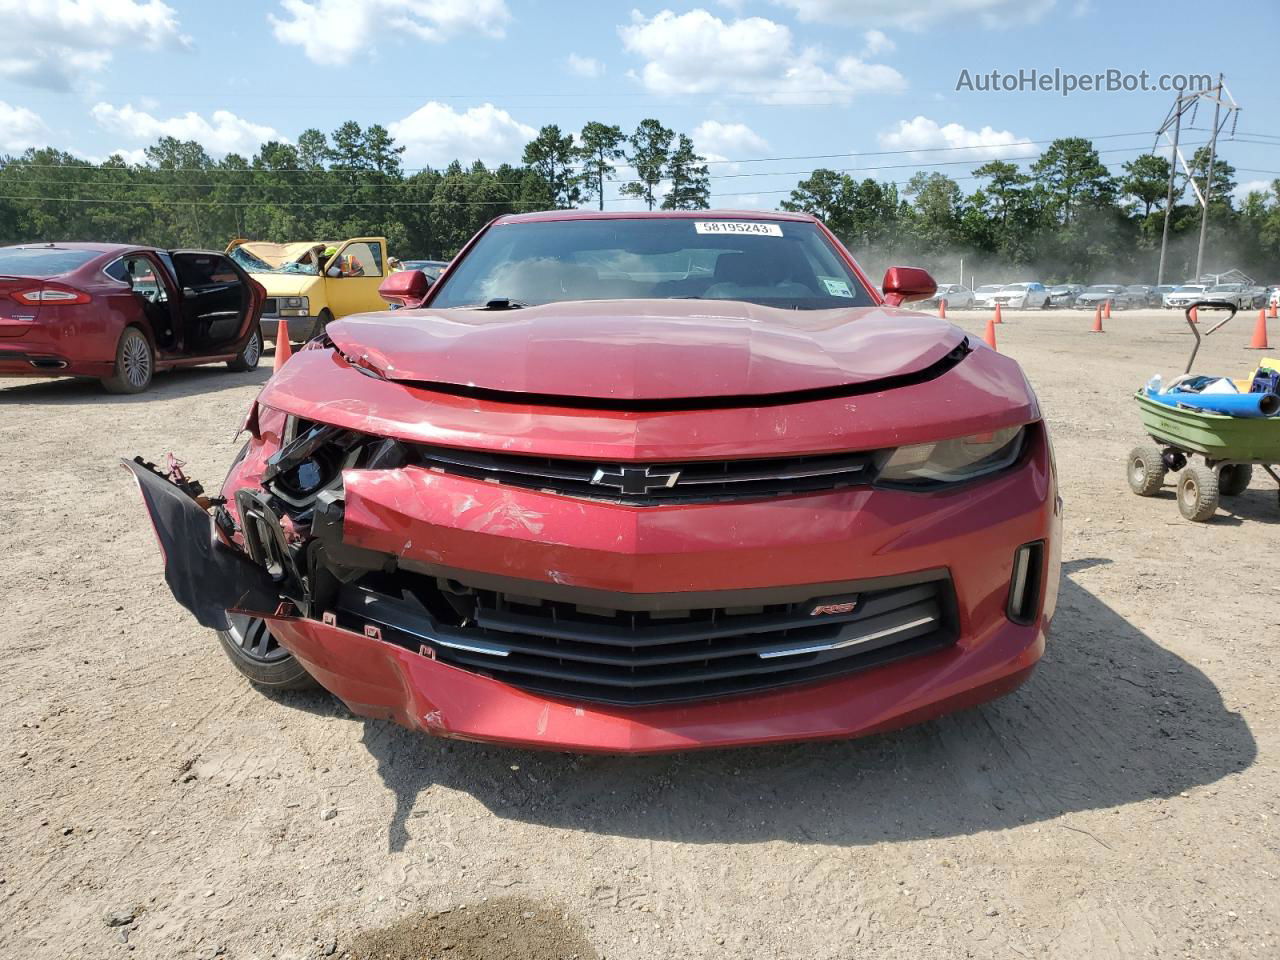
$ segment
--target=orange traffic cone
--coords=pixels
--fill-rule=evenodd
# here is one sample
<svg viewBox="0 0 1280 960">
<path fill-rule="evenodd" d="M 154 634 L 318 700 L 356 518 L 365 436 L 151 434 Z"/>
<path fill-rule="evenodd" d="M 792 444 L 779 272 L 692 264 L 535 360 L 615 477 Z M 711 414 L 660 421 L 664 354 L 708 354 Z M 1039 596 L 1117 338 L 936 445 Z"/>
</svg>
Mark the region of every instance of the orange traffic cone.
<svg viewBox="0 0 1280 960">
<path fill-rule="evenodd" d="M 1194 306 L 1191 307 L 1189 315 L 1191 323 L 1198 324 L 1198 308 Z"/>
<path fill-rule="evenodd" d="M 994 315 L 993 322 L 996 324 L 1002 324 L 1002 315 L 1001 304 L 996 303 L 994 307 Z"/>
<path fill-rule="evenodd" d="M 984 336 L 984 340 L 991 349 L 996 350 L 997 346 L 995 327 L 997 320 L 995 316 L 988 319 Z"/>
<path fill-rule="evenodd" d="M 938 305 L 938 317 L 941 319 L 946 319 L 946 301 L 940 299 Z"/>
<path fill-rule="evenodd" d="M 1259 310 L 1252 339 L 1247 349 L 1255 350 L 1260 349 L 1269 349 L 1266 321 L 1266 310 Z"/>
<path fill-rule="evenodd" d="M 1268 317 L 1271 319 L 1276 319 L 1280 318 L 1280 311 L 1279 313 L 1277 303 L 1271 303 Z"/>
<path fill-rule="evenodd" d="M 292 354 L 287 322 L 285 318 L 280 318 L 276 341 L 273 368 L 273 372 L 279 371 Z"/>
<path fill-rule="evenodd" d="M 1110 299 L 1103 302 L 1102 317 L 1108 320 L 1111 319 L 1111 309 L 1112 305 Z M 1102 332 L 1099 325 L 1097 332 Z"/>
<path fill-rule="evenodd" d="M 1095 310 L 1094 322 L 1090 332 L 1096 333 L 1100 333 L 1104 332 L 1102 323 L 1103 317 L 1103 308 L 1100 304 Z"/>
</svg>

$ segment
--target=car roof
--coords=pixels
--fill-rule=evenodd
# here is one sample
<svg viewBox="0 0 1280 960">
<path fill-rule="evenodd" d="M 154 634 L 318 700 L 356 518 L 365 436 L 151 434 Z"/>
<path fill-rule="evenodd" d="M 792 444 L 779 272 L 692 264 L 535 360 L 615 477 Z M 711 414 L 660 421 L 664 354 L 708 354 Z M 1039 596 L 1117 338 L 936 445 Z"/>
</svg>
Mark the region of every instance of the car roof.
<svg viewBox="0 0 1280 960">
<path fill-rule="evenodd" d="M 110 243 L 82 242 L 51 242 L 49 243 L 28 243 L 7 245 L 6 249 L 46 249 L 79 250 L 104 254 L 113 253 L 121 253 L 132 250 L 154 250 L 158 248 L 141 245 Z"/>
<path fill-rule="evenodd" d="M 720 209 L 716 210 L 676 211 L 622 211 L 556 210 L 504 215 L 497 218 L 495 224 L 513 224 L 535 222 L 574 220 L 648 219 L 694 219 L 703 220 L 726 219 L 745 219 L 790 222 L 817 222 L 817 218 L 809 214 L 774 211 Z"/>
</svg>

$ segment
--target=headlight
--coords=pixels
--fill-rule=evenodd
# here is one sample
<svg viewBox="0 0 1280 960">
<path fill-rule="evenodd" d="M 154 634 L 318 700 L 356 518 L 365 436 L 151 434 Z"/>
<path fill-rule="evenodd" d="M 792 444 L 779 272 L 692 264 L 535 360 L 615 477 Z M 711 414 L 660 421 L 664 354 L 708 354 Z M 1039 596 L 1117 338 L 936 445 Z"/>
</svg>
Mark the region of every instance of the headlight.
<svg viewBox="0 0 1280 960">
<path fill-rule="evenodd" d="M 1025 427 L 1009 427 L 993 432 L 923 444 L 900 447 L 889 453 L 880 468 L 877 483 L 907 486 L 926 486 L 943 483 L 957 483 L 1000 471 L 1012 465 L 1018 458 L 1023 447 Z"/>
<path fill-rule="evenodd" d="M 280 302 L 282 306 L 293 309 L 309 309 L 309 299 L 306 297 L 288 297 L 282 299 Z"/>
</svg>

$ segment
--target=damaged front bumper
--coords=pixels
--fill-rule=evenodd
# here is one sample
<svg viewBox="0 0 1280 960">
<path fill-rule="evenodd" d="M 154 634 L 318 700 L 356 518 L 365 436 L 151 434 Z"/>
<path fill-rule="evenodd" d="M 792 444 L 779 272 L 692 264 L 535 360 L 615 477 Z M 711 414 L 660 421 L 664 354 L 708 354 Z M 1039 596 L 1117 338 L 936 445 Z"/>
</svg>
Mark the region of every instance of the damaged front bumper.
<svg viewBox="0 0 1280 960">
<path fill-rule="evenodd" d="M 794 499 L 646 511 L 504 487 L 406 465 L 391 443 L 374 469 L 344 469 L 340 482 L 314 496 L 301 516 L 270 493 L 272 481 L 306 443 L 282 435 L 255 447 L 231 472 L 228 501 L 207 508 L 156 470 L 131 462 L 164 554 L 166 578 L 177 600 L 207 626 L 225 630 L 227 609 L 258 615 L 311 675 L 358 714 L 453 738 L 568 750 L 634 753 L 858 736 L 907 725 L 1007 694 L 1026 679 L 1043 651 L 1057 589 L 1058 515 L 1046 450 L 1037 450 L 1018 470 L 963 494 L 933 498 L 927 511 L 915 494 L 854 489 L 806 498 L 802 530 Z M 1037 596 L 1036 615 L 1018 623 L 1006 611 L 1017 543 L 1037 545 L 1029 589 Z"/>
</svg>

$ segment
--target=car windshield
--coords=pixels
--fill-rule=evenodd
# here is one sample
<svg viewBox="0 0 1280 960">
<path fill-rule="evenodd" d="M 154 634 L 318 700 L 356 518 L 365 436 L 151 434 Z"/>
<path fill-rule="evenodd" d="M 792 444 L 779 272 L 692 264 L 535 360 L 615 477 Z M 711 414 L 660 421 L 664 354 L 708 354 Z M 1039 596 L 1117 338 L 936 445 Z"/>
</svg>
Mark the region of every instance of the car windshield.
<svg viewBox="0 0 1280 960">
<path fill-rule="evenodd" d="M 1210 288 L 1209 292 L 1236 292 L 1241 289 L 1240 285 L 1232 284 L 1221 284 Z"/>
<path fill-rule="evenodd" d="M 1127 289 L 1129 292 L 1144 293 L 1149 289 L 1145 286 L 1141 285 L 1130 285 Z"/>
<path fill-rule="evenodd" d="M 1027 284 L 1019 283 L 1005 285 L 1002 289 L 1005 291 L 1014 292 L 1020 292 L 1026 290 L 1028 286 Z"/>
<path fill-rule="evenodd" d="M 1111 293 L 1120 292 L 1122 288 L 1115 285 L 1093 285 L 1088 288 L 1087 292 L 1094 293 Z"/>
<path fill-rule="evenodd" d="M 990 293 L 997 292 L 1002 289 L 1001 285 L 984 285 L 977 288 L 975 292 L 978 293 Z"/>
<path fill-rule="evenodd" d="M 52 248 L 31 248 L 12 247 L 0 249 L 0 275 L 30 277 L 49 277 L 64 274 L 80 267 L 101 254 L 93 251 Z"/>
<path fill-rule="evenodd" d="M 1070 291 L 1070 287 L 1066 285 L 1057 285 L 1049 288 L 1049 292 L 1054 293 L 1066 293 Z"/>
<path fill-rule="evenodd" d="M 1205 288 L 1203 286 L 1195 285 L 1184 285 L 1176 288 L 1175 292 L 1186 293 L 1196 293 L 1203 292 Z"/>
<path fill-rule="evenodd" d="M 314 276 L 319 276 L 318 266 L 313 262 L 288 262 L 277 266 L 273 266 L 247 250 L 244 246 L 237 246 L 228 255 L 248 273 L 269 274 L 298 274 Z"/>
<path fill-rule="evenodd" d="M 523 305 L 582 300 L 671 299 L 737 300 L 791 309 L 811 310 L 873 305 L 872 296 L 814 223 L 757 219 L 716 220 L 709 216 L 706 220 L 689 218 L 580 219 L 500 224 L 487 231 L 445 279 L 430 303 L 433 308 L 482 307 L 494 300 Z"/>
</svg>

